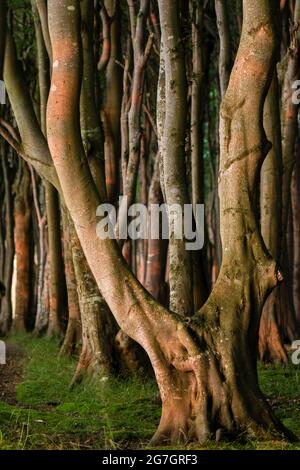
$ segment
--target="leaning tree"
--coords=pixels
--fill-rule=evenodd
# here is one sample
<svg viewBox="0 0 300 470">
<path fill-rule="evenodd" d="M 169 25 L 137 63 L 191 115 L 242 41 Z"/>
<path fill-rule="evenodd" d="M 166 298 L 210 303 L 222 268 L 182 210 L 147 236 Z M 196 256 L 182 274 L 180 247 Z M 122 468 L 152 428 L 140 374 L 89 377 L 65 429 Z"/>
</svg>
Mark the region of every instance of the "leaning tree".
<svg viewBox="0 0 300 470">
<path fill-rule="evenodd" d="M 256 364 L 259 320 L 263 306 L 269 294 L 282 279 L 280 270 L 264 244 L 259 227 L 258 205 L 260 168 L 271 147 L 263 127 L 263 106 L 274 71 L 278 44 L 277 20 L 279 13 L 278 0 L 243 0 L 243 23 L 240 44 L 220 113 L 220 167 L 219 176 L 220 218 L 223 258 L 219 276 L 212 292 L 204 306 L 195 313 L 187 310 L 188 301 L 176 314 L 156 302 L 137 280 L 125 261 L 116 240 L 96 238 L 96 209 L 104 201 L 104 189 L 96 185 L 91 173 L 81 135 L 79 110 L 82 81 L 82 54 L 80 4 L 74 0 L 55 0 L 48 3 L 48 20 L 52 54 L 52 77 L 47 109 L 47 139 L 43 136 L 32 113 L 24 120 L 24 101 L 20 102 L 18 77 L 13 74 L 9 57 L 10 44 L 7 49 L 5 79 L 23 144 L 16 141 L 2 129 L 2 133 L 26 160 L 30 160 L 40 174 L 51 181 L 60 191 L 71 216 L 86 259 L 102 294 L 121 329 L 141 345 L 147 353 L 154 369 L 162 400 L 162 413 L 159 427 L 153 438 L 153 442 L 188 439 L 202 441 L 211 438 L 219 428 L 233 433 L 247 432 L 262 436 L 278 433 L 291 436 L 274 415 L 259 388 Z M 179 24 L 179 0 L 158 0 L 162 40 L 164 94 L 159 155 L 163 159 L 164 183 L 164 193 L 177 195 L 180 205 L 184 200 L 177 170 L 182 168 L 184 156 L 183 146 L 182 117 L 186 104 L 183 55 Z M 182 253 L 178 246 L 173 258 L 178 267 L 178 258 Z M 190 298 L 185 290 L 173 296 Z M 175 288 L 185 289 L 184 285 L 174 282 Z M 184 259 L 183 268 L 188 269 L 189 261 Z M 179 272 L 178 279 L 185 281 Z M 176 190 L 172 194 L 172 183 Z M 30 105 L 25 112 L 30 113 Z"/>
</svg>

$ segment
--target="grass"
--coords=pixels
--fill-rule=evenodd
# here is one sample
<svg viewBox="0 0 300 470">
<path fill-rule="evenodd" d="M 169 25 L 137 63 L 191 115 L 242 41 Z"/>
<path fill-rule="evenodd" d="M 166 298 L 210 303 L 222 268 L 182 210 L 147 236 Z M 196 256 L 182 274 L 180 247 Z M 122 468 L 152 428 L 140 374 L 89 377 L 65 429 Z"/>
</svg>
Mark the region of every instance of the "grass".
<svg viewBox="0 0 300 470">
<path fill-rule="evenodd" d="M 24 372 L 23 380 L 17 387 L 16 402 L 11 404 L 0 400 L 0 449 L 120 449 L 145 447 L 156 429 L 160 415 L 160 406 L 154 398 L 158 389 L 153 381 L 140 378 L 125 380 L 112 379 L 106 382 L 96 382 L 87 381 L 70 390 L 69 386 L 77 360 L 67 358 L 57 359 L 58 345 L 55 341 L 42 338 L 32 340 L 27 334 L 11 337 L 9 341 L 18 344 L 25 351 Z M 287 367 L 271 366 L 259 366 L 259 373 L 262 388 L 276 407 L 278 415 L 288 427 L 300 436 L 300 368 L 292 365 Z M 279 441 L 260 442 L 255 440 L 243 442 L 208 443 L 199 448 L 206 449 L 300 449 L 300 445 Z"/>
</svg>

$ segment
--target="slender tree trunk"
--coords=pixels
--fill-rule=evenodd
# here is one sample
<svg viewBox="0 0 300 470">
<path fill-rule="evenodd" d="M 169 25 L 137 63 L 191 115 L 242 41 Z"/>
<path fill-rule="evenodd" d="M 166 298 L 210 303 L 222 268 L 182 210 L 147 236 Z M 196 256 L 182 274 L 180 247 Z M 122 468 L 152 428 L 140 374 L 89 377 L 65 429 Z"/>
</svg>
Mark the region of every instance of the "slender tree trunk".
<svg viewBox="0 0 300 470">
<path fill-rule="evenodd" d="M 83 27 L 81 32 L 83 53 L 83 77 L 80 100 L 81 134 L 86 156 L 93 176 L 94 182 L 102 198 L 106 198 L 106 191 L 104 167 L 105 167 L 103 148 L 103 138 L 100 123 L 100 115 L 96 108 L 95 97 L 95 71 L 93 41 L 93 31 L 94 9 L 93 0 L 83 0 L 81 3 L 81 14 Z"/>
<path fill-rule="evenodd" d="M 191 141 L 191 163 L 192 185 L 192 196 L 193 212 L 195 217 L 197 204 L 204 204 L 204 171 L 203 148 L 203 123 L 205 91 L 204 87 L 205 71 L 206 67 L 204 59 L 204 44 L 203 23 L 204 15 L 202 2 L 191 2 L 192 26 L 192 73 L 191 96 L 191 109 L 190 113 L 191 127 L 190 135 Z M 205 263 L 203 251 L 196 250 L 192 255 L 193 273 L 193 292 L 194 308 L 197 309 L 203 305 L 208 295 L 203 265 Z"/>
<path fill-rule="evenodd" d="M 47 331 L 47 336 L 60 336 L 62 333 L 62 322 L 66 307 L 66 285 L 62 252 L 60 217 L 60 206 L 58 193 L 54 186 L 47 181 L 45 184 L 45 202 L 47 218 L 48 232 L 48 266 L 49 270 L 48 274 L 49 286 L 49 317 Z M 49 90 L 49 60 L 52 61 L 52 53 L 47 24 L 47 6 L 43 0 L 32 0 L 32 4 L 37 42 L 38 50 L 39 94 L 40 92 L 40 116 L 41 128 L 44 135 L 47 133 L 46 124 L 46 107 Z"/>
<path fill-rule="evenodd" d="M 286 338 L 291 341 L 298 337 L 295 309 L 293 303 L 293 297 L 291 284 L 292 274 L 292 264 L 289 258 L 287 232 L 288 234 L 288 218 L 290 213 L 291 203 L 291 181 L 294 163 L 294 155 L 297 127 L 298 106 L 293 102 L 292 98 L 293 90 L 292 86 L 295 80 L 299 79 L 300 75 L 299 58 L 300 33 L 298 27 L 294 32 L 293 30 L 300 21 L 300 0 L 296 0 L 294 6 L 291 31 L 291 43 L 288 51 L 286 72 L 284 78 L 282 94 L 282 133 L 283 141 L 282 145 L 283 165 L 282 188 L 282 238 L 281 261 L 282 267 L 286 281 L 281 288 L 281 307 L 284 314 L 282 317 L 282 326 L 284 330 Z"/>
<path fill-rule="evenodd" d="M 68 307 L 68 321 L 66 333 L 60 351 L 60 355 L 71 355 L 77 348 L 80 342 L 82 332 L 81 331 L 81 326 L 80 311 L 76 279 L 72 255 L 72 243 L 69 224 L 69 221 L 66 208 L 62 208 L 63 233 L 63 237 L 65 274 L 67 287 Z"/>
<path fill-rule="evenodd" d="M 191 97 L 191 160 L 192 182 L 192 199 L 194 211 L 196 204 L 201 204 L 204 200 L 204 184 L 203 149 L 202 142 L 203 136 L 202 130 L 204 105 L 203 101 L 204 97 L 204 88 L 203 84 L 204 76 L 203 33 L 203 7 L 202 2 L 196 3 L 192 2 L 192 43 L 193 47 L 192 54 L 192 74 Z"/>
<path fill-rule="evenodd" d="M 84 376 L 98 377 L 102 380 L 106 380 L 112 373 L 116 367 L 114 355 L 114 341 L 116 333 L 116 326 L 110 313 L 106 303 L 100 293 L 96 283 L 85 258 L 71 219 L 69 219 L 69 225 L 72 244 L 72 252 L 73 262 L 76 279 L 81 316 L 82 332 L 82 348 L 76 370 L 72 382 L 73 385 L 80 382 Z"/>
<path fill-rule="evenodd" d="M 47 182 L 46 185 L 46 204 L 48 231 L 48 239 L 49 249 L 48 253 L 49 271 L 49 321 L 47 331 L 47 336 L 61 336 L 62 332 L 62 321 L 66 308 L 66 291 L 63 260 L 62 255 L 61 230 L 60 223 L 60 214 L 58 194 L 55 188 Z"/>
<path fill-rule="evenodd" d="M 299 328 L 300 326 L 300 221 L 299 217 L 300 209 L 300 149 L 299 126 L 298 129 L 298 135 L 297 144 L 295 150 L 296 161 L 293 173 L 291 191 L 292 203 L 293 225 L 293 300 L 296 314 L 296 318 Z"/>
<path fill-rule="evenodd" d="M 6 30 L 6 21 L 7 23 L 6 15 L 6 2 L 7 1 L 3 0 L 0 3 L 0 80 L 3 80 L 3 70 L 4 54 L 5 50 Z"/>
<path fill-rule="evenodd" d="M 6 35 L 6 1 L 4 0 L 0 4 L 0 80 L 3 80 L 3 67 L 5 51 Z M 5 262 L 4 252 L 5 248 L 4 243 L 4 228 L 2 222 L 2 213 L 0 219 L 0 277 L 3 281 L 4 271 L 4 260 Z M 0 297 L 0 313 L 1 311 L 1 300 L 5 293 L 5 288 L 4 284 L 0 281 L 1 283 L 0 288 L 1 292 Z M 1 104 L 0 107 L 0 118 L 2 114 Z M 1 199 L 1 213 L 2 211 L 2 197 Z M 2 171 L 2 164 L 0 170 Z M 1 151 L 2 154 L 2 148 Z M 2 172 L 1 176 L 2 178 Z M 2 187 L 1 190 L 2 193 Z"/>
<path fill-rule="evenodd" d="M 19 163 L 21 167 L 21 175 L 16 192 L 14 208 L 14 221 L 15 219 L 14 235 L 16 259 L 16 267 L 15 308 L 12 328 L 15 331 L 24 331 L 26 318 L 28 314 L 30 295 L 30 282 L 31 268 L 30 264 L 31 258 L 30 254 L 31 246 L 30 237 L 32 200 L 31 189 L 31 184 L 30 173 L 26 163 L 21 160 Z"/>
<path fill-rule="evenodd" d="M 228 86 L 232 63 L 232 56 L 231 41 L 228 14 L 228 4 L 222 0 L 215 0 L 215 8 L 217 21 L 217 25 L 219 37 L 219 58 L 218 62 L 220 95 L 221 101 L 224 97 Z M 214 193 L 214 208 L 215 228 L 215 232 L 214 236 L 215 240 L 215 252 L 216 258 L 215 262 L 218 264 L 218 268 L 220 268 L 222 256 L 222 249 L 220 235 L 220 204 L 218 190 L 218 186 L 216 186 Z M 219 165 L 219 154 L 217 154 L 217 159 L 215 167 L 215 181 L 218 181 Z"/>
<path fill-rule="evenodd" d="M 220 47 L 219 54 L 219 76 L 221 96 L 222 100 L 224 98 L 228 85 L 230 76 L 232 59 L 231 54 L 231 45 L 229 23 L 227 7 L 227 3 L 222 0 L 215 0 L 215 8 L 217 20 L 217 24 L 219 36 Z"/>
<path fill-rule="evenodd" d="M 116 202 L 119 179 L 119 165 L 121 154 L 120 119 L 121 115 L 122 95 L 122 69 L 118 62 L 121 61 L 120 9 L 120 2 L 113 0 L 105 0 L 105 6 L 110 16 L 114 15 L 110 30 L 110 58 L 106 70 L 106 77 L 107 89 L 103 114 L 105 141 L 104 151 L 105 155 L 105 166 L 106 182 L 108 197 L 109 202 Z"/>
<path fill-rule="evenodd" d="M 40 108 L 39 112 L 41 130 L 46 136 L 46 108 L 49 90 L 49 58 L 51 62 L 52 54 L 47 19 L 47 4 L 45 0 L 32 0 L 32 8 L 37 46 L 37 60 L 39 87 Z M 39 335 L 45 332 L 48 326 L 49 322 L 49 262 L 46 244 L 46 208 L 42 216 L 42 209 L 39 203 L 35 178 L 32 170 L 32 179 L 35 204 L 39 233 L 38 266 L 37 299 L 37 310 L 34 334 Z M 45 198 L 45 190 L 43 186 L 42 190 Z"/>
<path fill-rule="evenodd" d="M 4 275 L 3 279 L 5 288 L 5 294 L 1 302 L 0 325 L 0 330 L 2 334 L 6 334 L 9 332 L 12 322 L 12 306 L 11 293 L 13 270 L 13 264 L 15 251 L 14 244 L 14 231 L 13 208 L 12 188 L 10 178 L 6 150 L 6 144 L 1 141 L 1 159 L 4 182 L 5 194 L 5 256 Z"/>
<path fill-rule="evenodd" d="M 34 335 L 41 335 L 47 328 L 49 316 L 48 281 L 48 266 L 47 257 L 46 234 L 46 215 L 42 216 L 40 207 L 37 183 L 33 168 L 30 166 L 33 195 L 36 217 L 38 228 L 38 246 L 36 250 L 37 252 L 38 263 L 37 284 L 37 304 L 35 324 L 34 331 Z"/>
<path fill-rule="evenodd" d="M 172 6 L 168 2 L 159 4 L 160 8 L 160 19 L 164 26 L 162 30 L 162 52 L 164 63 L 165 87 L 165 112 L 163 126 L 163 132 L 159 143 L 163 169 L 162 183 L 165 202 L 168 206 L 176 205 L 181 209 L 183 215 L 184 206 L 188 201 L 184 150 L 185 146 L 187 108 L 186 97 L 186 83 L 184 57 L 178 21 L 179 17 L 179 6 L 176 0 Z M 169 224 L 169 261 L 170 309 L 182 315 L 191 315 L 193 311 L 193 277 L 191 253 L 185 249 L 186 239 L 176 239 L 175 226 L 170 209 L 168 214 Z"/>
<path fill-rule="evenodd" d="M 157 300 L 164 303 L 164 291 L 165 269 L 167 258 L 167 250 L 168 242 L 163 240 L 150 238 L 148 241 L 146 270 L 145 281 L 144 285 L 148 292 Z M 151 219 L 153 215 L 152 209 L 154 204 L 163 204 L 163 198 L 160 183 L 160 174 L 159 170 L 160 164 L 159 159 L 160 155 L 157 154 L 155 161 L 151 184 L 149 190 L 149 224 L 151 224 Z"/>
</svg>

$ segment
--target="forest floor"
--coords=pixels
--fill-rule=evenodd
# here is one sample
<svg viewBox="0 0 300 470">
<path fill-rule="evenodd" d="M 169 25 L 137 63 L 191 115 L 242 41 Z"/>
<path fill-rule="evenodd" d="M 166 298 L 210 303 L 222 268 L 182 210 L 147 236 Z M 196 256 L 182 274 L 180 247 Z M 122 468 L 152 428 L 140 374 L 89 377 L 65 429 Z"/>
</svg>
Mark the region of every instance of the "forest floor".
<svg viewBox="0 0 300 470">
<path fill-rule="evenodd" d="M 58 345 L 56 341 L 43 338 L 32 339 L 29 335 L 16 335 L 7 339 L 7 365 L 0 365 L 0 449 L 116 449 L 145 448 L 157 426 L 161 411 L 156 384 L 152 380 L 139 377 L 130 380 L 113 379 L 103 383 L 87 381 L 71 389 L 69 387 L 76 363 L 76 358 L 58 358 Z M 259 366 L 259 373 L 261 386 L 277 414 L 290 429 L 300 438 L 300 366 Z M 206 444 L 201 446 L 189 446 L 188 449 L 276 449 L 281 450 L 300 449 L 300 443 L 292 444 L 282 441 L 272 441 L 264 442 L 254 439 L 250 440 Z"/>
</svg>

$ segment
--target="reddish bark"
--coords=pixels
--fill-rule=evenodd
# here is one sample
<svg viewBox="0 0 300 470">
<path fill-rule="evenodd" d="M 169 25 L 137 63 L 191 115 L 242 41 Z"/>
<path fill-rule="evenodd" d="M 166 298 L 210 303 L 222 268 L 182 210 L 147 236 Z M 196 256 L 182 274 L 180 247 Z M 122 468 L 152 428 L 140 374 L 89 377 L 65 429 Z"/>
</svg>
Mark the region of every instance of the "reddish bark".
<svg viewBox="0 0 300 470">
<path fill-rule="evenodd" d="M 14 218 L 15 222 L 14 233 L 15 246 L 16 264 L 16 287 L 15 308 L 12 328 L 15 331 L 23 331 L 25 328 L 25 323 L 28 312 L 30 296 L 30 275 L 31 271 L 30 262 L 30 249 L 31 245 L 30 241 L 31 213 L 31 186 L 30 173 L 26 163 L 20 160 L 20 166 L 21 176 L 16 189 L 16 194 L 14 208 Z"/>
</svg>

